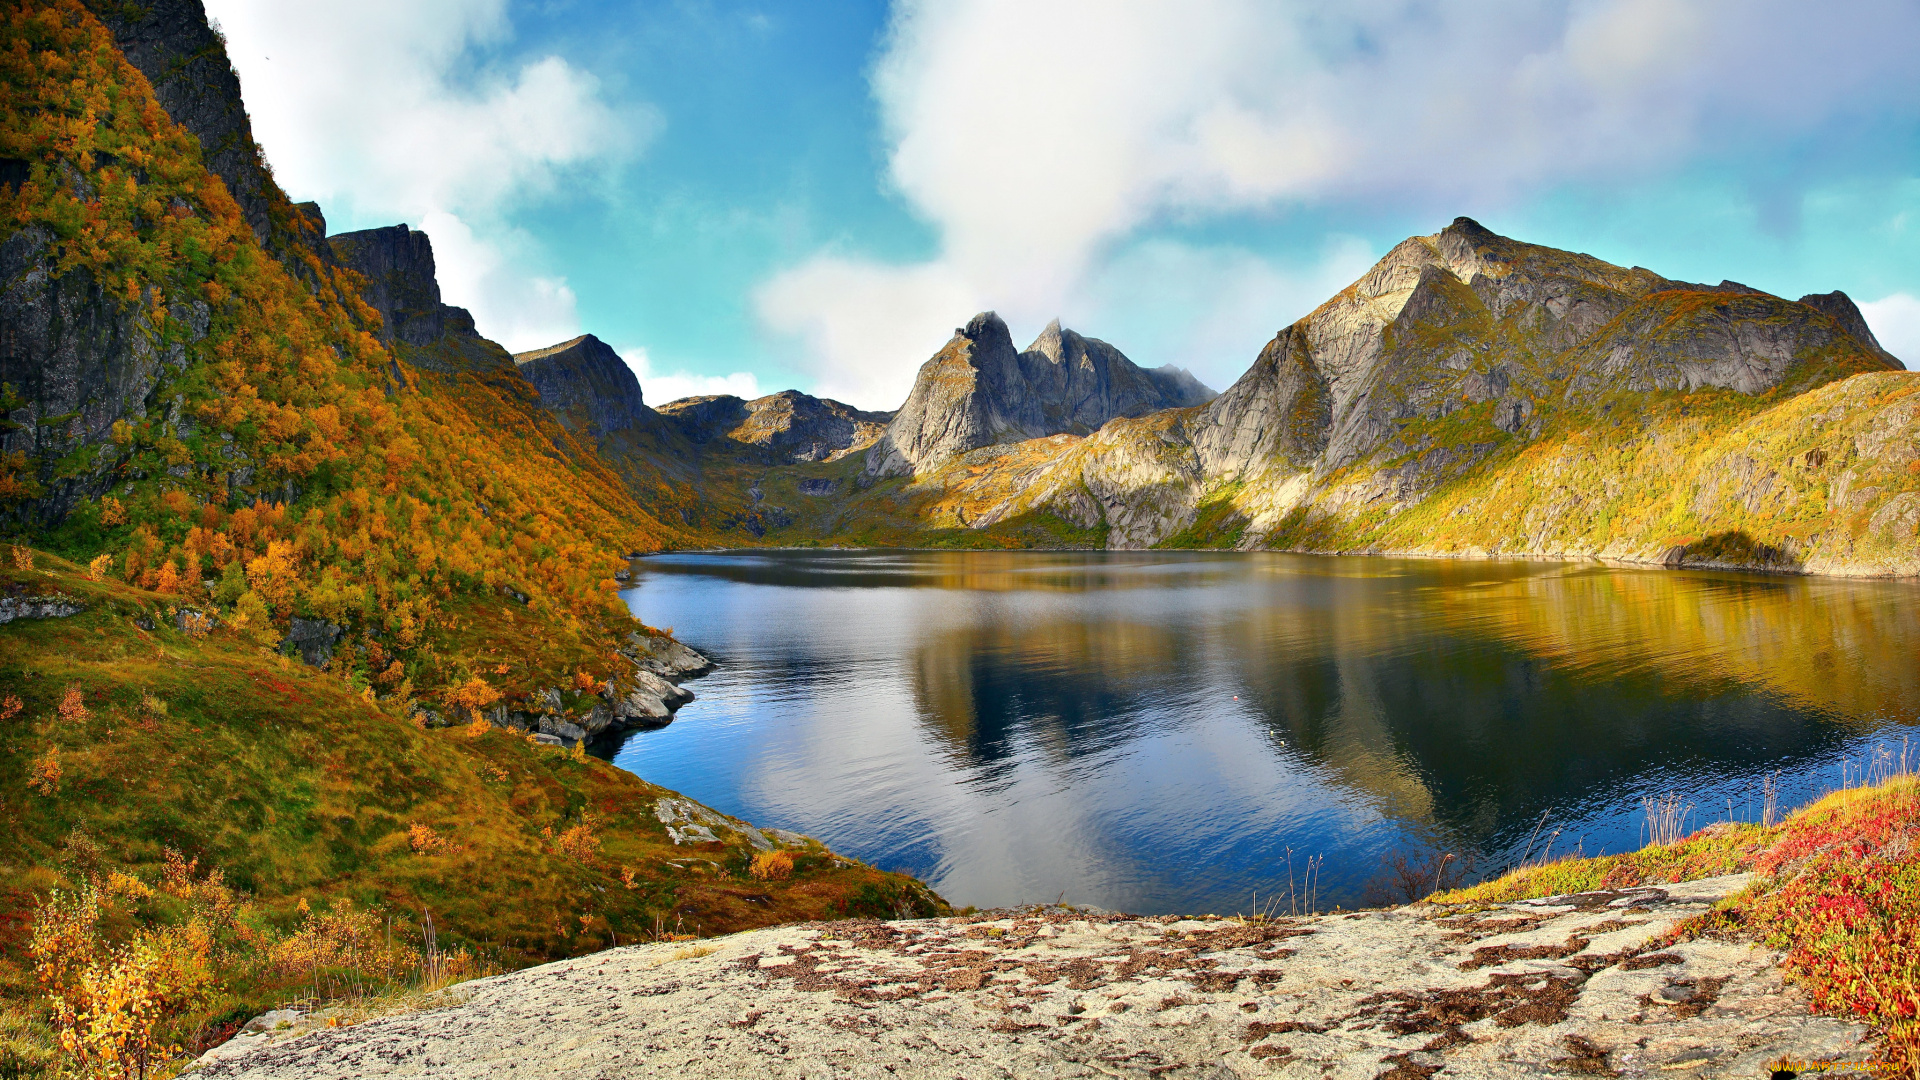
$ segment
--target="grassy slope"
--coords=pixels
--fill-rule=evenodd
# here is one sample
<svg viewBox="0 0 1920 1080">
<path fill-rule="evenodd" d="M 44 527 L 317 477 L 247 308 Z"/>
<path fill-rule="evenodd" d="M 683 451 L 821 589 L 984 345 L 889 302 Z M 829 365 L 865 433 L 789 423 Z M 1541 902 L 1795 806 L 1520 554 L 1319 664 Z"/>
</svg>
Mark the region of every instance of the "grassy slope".
<svg viewBox="0 0 1920 1080">
<path fill-rule="evenodd" d="M 0 701 L 17 694 L 25 708 L 0 723 L 1 910 L 0 989 L 14 1011 L 29 1006 L 35 988 L 21 958 L 31 909 L 51 888 L 73 888 L 81 878 L 68 846 L 75 829 L 93 838 L 107 864 L 153 878 L 169 846 L 225 872 L 228 882 L 254 895 L 269 919 L 291 927 L 299 899 L 341 898 L 392 915 L 408 940 L 429 908 L 444 942 L 469 945 L 507 967 L 584 952 L 669 931 L 712 934 L 798 919 L 894 914 L 902 901 L 928 912 L 942 905 L 908 879 L 835 857 L 821 847 L 800 854 L 791 879 L 761 882 L 746 874 L 753 849 L 736 835 L 711 846 L 675 847 L 652 812 L 661 789 L 599 761 L 535 745 L 510 731 L 421 730 L 374 705 L 339 678 L 283 659 L 230 629 L 194 639 L 163 620 L 169 598 L 117 582 L 94 583 L 70 564 L 42 552 L 33 571 L 0 571 L 0 592 L 16 596 L 58 592 L 84 600 L 88 610 L 72 618 L 18 621 L 0 628 Z M 552 837 L 579 822 L 593 814 L 600 852 L 584 862 L 560 851 Z M 292 993 L 287 986 L 261 985 L 246 999 L 221 998 L 209 1010 L 255 1011 Z M 480 623 L 535 635 L 535 621 L 476 606 L 463 615 Z M 28 787 L 30 769 L 56 751 L 62 774 L 53 795 Z M 407 830 L 425 824 L 451 846 L 443 853 L 415 854 Z M 90 716 L 77 724 L 56 715 L 67 687 L 79 686 Z M 167 703 L 164 715 L 141 706 L 147 693 Z M 144 614 L 156 618 L 151 632 L 135 623 Z"/>
<path fill-rule="evenodd" d="M 1515 872 L 1497 880 L 1431 897 L 1433 903 L 1482 904 L 1753 871 L 1761 876 L 1756 885 L 1680 931 L 1683 935 L 1720 934 L 1757 938 L 1785 951 L 1786 972 L 1810 992 L 1816 1009 L 1869 1022 L 1882 1039 L 1886 1058 L 1904 1075 L 1920 1074 L 1920 805 L 1920 779 L 1899 776 L 1878 786 L 1837 791 L 1770 827 L 1722 823 L 1677 842 L 1623 855 L 1565 860 Z"/>
</svg>

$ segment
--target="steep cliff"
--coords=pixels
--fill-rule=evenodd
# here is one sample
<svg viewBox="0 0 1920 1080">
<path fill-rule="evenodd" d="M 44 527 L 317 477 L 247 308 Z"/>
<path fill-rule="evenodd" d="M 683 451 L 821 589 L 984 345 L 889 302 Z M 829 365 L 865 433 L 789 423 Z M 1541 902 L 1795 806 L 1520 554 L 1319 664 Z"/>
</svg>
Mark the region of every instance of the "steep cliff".
<svg viewBox="0 0 1920 1080">
<path fill-rule="evenodd" d="M 327 245 L 339 263 L 365 277 L 364 299 L 381 315 L 380 341 L 413 365 L 442 373 L 491 369 L 512 370 L 513 357 L 501 346 L 479 335 L 469 311 L 442 303 L 430 237 L 402 224 L 327 237 Z"/>
<path fill-rule="evenodd" d="M 1052 322 L 1026 351 L 1016 351 L 1006 324 L 994 312 L 983 312 L 957 331 L 947 345 L 921 367 L 910 395 L 866 457 L 866 472 L 875 477 L 909 475 L 938 466 L 975 448 L 1065 433 L 1087 435 L 1115 417 L 1130 417 L 1206 401 L 1212 393 L 1181 369 L 1144 371 L 1106 342 L 1085 338 Z"/>
</svg>

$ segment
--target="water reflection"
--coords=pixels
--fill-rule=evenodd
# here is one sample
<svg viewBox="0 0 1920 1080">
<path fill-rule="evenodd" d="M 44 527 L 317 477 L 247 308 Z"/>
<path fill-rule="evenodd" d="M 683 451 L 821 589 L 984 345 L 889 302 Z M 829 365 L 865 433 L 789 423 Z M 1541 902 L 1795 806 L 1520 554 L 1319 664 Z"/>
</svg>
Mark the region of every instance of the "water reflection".
<svg viewBox="0 0 1920 1080">
<path fill-rule="evenodd" d="M 1761 773 L 1784 768 L 1797 798 L 1837 781 L 1836 758 L 1920 709 L 1912 585 L 1611 569 L 1586 565 L 1307 558 L 1266 554 L 825 552 L 672 556 L 642 561 L 629 599 L 636 611 L 724 661 L 673 726 L 628 738 L 613 757 L 630 770 L 754 820 L 813 833 L 855 856 L 922 874 L 957 903 L 998 904 L 1057 897 L 1138 911 L 1237 910 L 1284 875 L 1285 853 L 1326 855 L 1330 897 L 1352 903 L 1386 851 L 1422 844 L 1479 852 L 1488 866 L 1523 844 L 1544 811 L 1564 846 L 1617 850 L 1635 844 L 1639 795 L 1676 786 L 1694 794 L 1701 821 L 1743 811 Z"/>
</svg>

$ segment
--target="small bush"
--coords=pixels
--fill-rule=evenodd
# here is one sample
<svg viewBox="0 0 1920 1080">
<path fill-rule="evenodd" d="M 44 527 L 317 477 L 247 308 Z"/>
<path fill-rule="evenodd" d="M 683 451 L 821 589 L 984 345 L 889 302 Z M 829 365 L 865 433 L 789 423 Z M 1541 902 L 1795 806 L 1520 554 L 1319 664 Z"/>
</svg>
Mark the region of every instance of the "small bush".
<svg viewBox="0 0 1920 1080">
<path fill-rule="evenodd" d="M 783 880 L 790 877 L 794 868 L 794 860 L 790 853 L 783 851 L 758 852 L 753 858 L 749 870 L 751 877 L 760 880 Z"/>
</svg>

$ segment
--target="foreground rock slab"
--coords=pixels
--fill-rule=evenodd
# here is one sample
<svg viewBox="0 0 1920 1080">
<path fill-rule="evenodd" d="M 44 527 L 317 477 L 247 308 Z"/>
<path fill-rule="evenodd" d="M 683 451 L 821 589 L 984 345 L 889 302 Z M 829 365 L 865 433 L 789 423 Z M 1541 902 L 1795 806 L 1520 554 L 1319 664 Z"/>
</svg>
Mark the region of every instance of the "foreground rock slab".
<svg viewBox="0 0 1920 1080">
<path fill-rule="evenodd" d="M 1776 1059 L 1843 1061 L 1869 1058 L 1864 1027 L 1809 1014 L 1804 995 L 1782 983 L 1772 950 L 1714 939 L 1657 947 L 1674 924 L 1746 884 L 1742 876 L 1481 908 L 1420 907 L 1275 921 L 1127 917 L 1037 907 L 942 920 L 813 924 L 749 932 L 707 941 L 619 949 L 466 984 L 452 1006 L 306 1034 L 204 1063 L 201 1077 L 942 1077 L 1304 1077 L 1731 1076 L 1763 1076 Z"/>
</svg>

